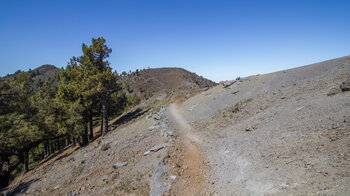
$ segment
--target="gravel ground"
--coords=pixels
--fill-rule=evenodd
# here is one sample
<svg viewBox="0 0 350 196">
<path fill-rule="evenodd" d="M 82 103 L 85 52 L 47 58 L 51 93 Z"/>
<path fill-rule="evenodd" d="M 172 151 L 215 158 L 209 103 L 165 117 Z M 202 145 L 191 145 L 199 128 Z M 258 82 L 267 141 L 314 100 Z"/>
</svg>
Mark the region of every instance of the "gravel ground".
<svg viewBox="0 0 350 196">
<path fill-rule="evenodd" d="M 331 87 L 336 87 L 350 75 L 350 57 L 345 57 L 289 70 L 243 78 L 226 88 L 218 86 L 191 98 L 179 106 L 180 113 L 194 128 L 193 132 L 199 136 L 203 142 L 201 146 L 204 155 L 211 168 L 212 191 L 219 195 L 246 195 L 313 194 L 350 195 L 350 92 L 341 92 L 332 96 L 326 96 Z"/>
</svg>

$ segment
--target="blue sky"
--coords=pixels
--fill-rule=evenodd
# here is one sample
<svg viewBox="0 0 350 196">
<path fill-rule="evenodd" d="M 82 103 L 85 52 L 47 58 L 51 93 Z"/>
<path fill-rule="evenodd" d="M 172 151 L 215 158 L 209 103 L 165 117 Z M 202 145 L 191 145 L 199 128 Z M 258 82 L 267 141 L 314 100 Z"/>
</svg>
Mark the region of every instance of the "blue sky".
<svg viewBox="0 0 350 196">
<path fill-rule="evenodd" d="M 43 64 L 53 64 L 59 67 L 65 67 L 70 57 L 81 55 L 81 43 L 89 44 L 92 37 L 102 36 L 106 38 L 107 44 L 113 51 L 109 59 L 113 69 L 119 72 L 150 67 L 182 67 L 203 76 L 216 81 L 232 79 L 238 76 L 245 76 L 271 72 L 304 65 L 343 56 L 350 55 L 350 1 L 327 0 L 263 0 L 257 1 L 247 0 L 243 1 L 205 0 L 198 1 L 182 0 L 151 0 L 135 1 L 131 0 L 101 1 L 76 0 L 72 1 L 58 0 L 46 1 L 28 0 L 24 1 L 0 0 L 0 56 L 1 76 L 14 72 L 19 69 L 24 70 L 33 69 Z"/>
</svg>

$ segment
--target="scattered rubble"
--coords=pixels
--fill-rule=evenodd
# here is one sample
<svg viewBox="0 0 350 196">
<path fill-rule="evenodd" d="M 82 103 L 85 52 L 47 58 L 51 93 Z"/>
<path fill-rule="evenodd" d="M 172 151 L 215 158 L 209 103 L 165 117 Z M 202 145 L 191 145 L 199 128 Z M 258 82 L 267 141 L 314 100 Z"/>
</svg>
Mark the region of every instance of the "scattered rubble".
<svg viewBox="0 0 350 196">
<path fill-rule="evenodd" d="M 170 182 L 166 182 L 165 177 L 166 174 L 169 170 L 168 166 L 165 165 L 163 160 L 162 159 L 159 163 L 154 166 L 154 173 L 151 180 L 150 185 L 151 193 L 150 191 L 150 196 L 158 196 L 162 195 L 166 192 L 171 188 L 171 184 Z"/>
</svg>

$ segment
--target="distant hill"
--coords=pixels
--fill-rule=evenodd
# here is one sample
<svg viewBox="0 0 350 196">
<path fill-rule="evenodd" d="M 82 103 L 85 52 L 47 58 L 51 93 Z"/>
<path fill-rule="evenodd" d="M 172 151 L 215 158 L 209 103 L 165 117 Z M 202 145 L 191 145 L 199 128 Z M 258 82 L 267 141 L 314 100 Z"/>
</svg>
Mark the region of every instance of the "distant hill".
<svg viewBox="0 0 350 196">
<path fill-rule="evenodd" d="M 36 71 L 40 73 L 40 75 L 50 76 L 55 75 L 58 71 L 59 70 L 56 66 L 48 64 L 44 64 L 46 65 L 43 65 L 33 70 L 34 71 Z"/>
<path fill-rule="evenodd" d="M 30 70 L 27 72 L 31 72 L 34 79 L 40 78 L 42 79 L 50 77 L 55 75 L 59 70 L 56 66 L 50 64 L 46 64 L 39 67 L 34 69 L 35 70 Z M 22 72 L 22 71 L 18 70 L 20 71 L 15 72 L 14 74 L 10 74 L 4 77 L 5 78 L 10 78 L 14 77 L 18 74 Z"/>
<path fill-rule="evenodd" d="M 216 83 L 212 81 L 197 75 L 198 74 L 193 73 L 181 68 L 155 68 L 149 69 L 142 70 L 138 72 L 134 72 L 126 76 L 121 76 L 120 79 L 121 82 L 126 82 L 128 85 L 128 90 L 130 94 L 135 92 L 142 91 L 147 93 L 151 96 L 161 91 L 165 91 L 183 89 L 199 90 L 199 89 L 212 87 L 216 85 Z"/>
</svg>

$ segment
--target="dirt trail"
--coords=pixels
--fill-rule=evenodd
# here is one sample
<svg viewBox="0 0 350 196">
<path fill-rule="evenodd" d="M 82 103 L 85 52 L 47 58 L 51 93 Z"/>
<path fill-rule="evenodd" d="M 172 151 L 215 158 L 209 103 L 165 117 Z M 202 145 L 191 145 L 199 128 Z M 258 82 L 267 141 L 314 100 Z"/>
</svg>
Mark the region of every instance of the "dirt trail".
<svg viewBox="0 0 350 196">
<path fill-rule="evenodd" d="M 176 122 L 179 127 L 179 132 L 178 132 L 182 138 L 182 139 L 189 140 L 189 141 L 197 144 L 201 144 L 201 141 L 198 136 L 195 135 L 192 131 L 192 127 L 190 126 L 179 112 L 177 108 L 176 104 L 171 104 L 169 107 L 169 109 L 170 113 Z"/>
<path fill-rule="evenodd" d="M 199 145 L 201 141 L 192 131 L 192 127 L 187 123 L 179 112 L 177 108 L 176 104 L 171 104 L 169 107 L 170 114 L 174 121 L 177 127 L 178 140 L 176 143 L 176 147 L 177 151 L 181 151 L 181 153 L 171 153 L 170 162 L 175 162 L 175 167 L 173 168 L 173 172 L 176 172 L 178 176 L 177 180 L 173 183 L 170 191 L 170 195 L 208 195 L 207 188 L 208 188 L 207 183 L 206 174 L 208 167 L 204 163 L 203 159 L 203 155 Z"/>
</svg>

